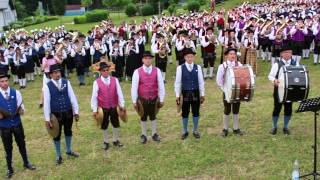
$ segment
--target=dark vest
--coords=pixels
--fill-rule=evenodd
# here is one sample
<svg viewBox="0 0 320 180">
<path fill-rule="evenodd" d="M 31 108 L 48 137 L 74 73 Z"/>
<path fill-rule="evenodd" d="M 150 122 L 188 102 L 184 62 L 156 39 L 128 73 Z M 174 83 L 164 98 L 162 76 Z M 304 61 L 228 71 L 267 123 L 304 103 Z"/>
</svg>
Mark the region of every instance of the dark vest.
<svg viewBox="0 0 320 180">
<path fill-rule="evenodd" d="M 195 90 L 199 90 L 198 73 L 198 68 L 196 64 L 193 65 L 193 68 L 191 72 L 188 69 L 185 63 L 181 66 L 182 76 L 182 90 L 189 91 Z"/>
<path fill-rule="evenodd" d="M 47 83 L 48 88 L 49 88 L 51 100 L 50 102 L 51 112 L 66 112 L 72 109 L 71 103 L 70 99 L 68 95 L 68 85 L 67 80 L 63 79 L 62 78 L 61 85 L 62 87 L 60 92 L 59 90 L 53 82 L 51 81 Z"/>
<path fill-rule="evenodd" d="M 17 105 L 16 90 L 11 88 L 10 89 L 10 96 L 9 100 L 6 100 L 0 92 L 0 108 L 5 111 L 11 114 L 12 115 L 4 119 L 0 120 L 0 127 L 4 128 L 8 128 L 17 126 L 21 124 L 20 114 L 16 114 L 17 109 Z"/>
<path fill-rule="evenodd" d="M 277 60 L 276 64 L 277 62 L 278 64 L 278 70 L 276 75 L 276 79 L 278 79 L 279 73 L 279 69 L 280 71 L 281 67 L 285 65 L 281 60 Z M 291 61 L 290 65 L 295 66 L 296 65 L 296 61 L 295 61 L 291 59 Z"/>
</svg>

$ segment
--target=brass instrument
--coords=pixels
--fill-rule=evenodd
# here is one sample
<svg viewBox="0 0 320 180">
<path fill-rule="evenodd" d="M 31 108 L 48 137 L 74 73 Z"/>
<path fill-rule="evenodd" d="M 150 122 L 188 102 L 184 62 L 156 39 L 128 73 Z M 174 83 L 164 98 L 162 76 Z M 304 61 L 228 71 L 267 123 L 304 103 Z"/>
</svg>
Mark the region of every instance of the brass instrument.
<svg viewBox="0 0 320 180">
<path fill-rule="evenodd" d="M 209 43 L 211 44 L 215 44 L 216 43 L 216 39 L 213 33 L 212 35 L 208 36 Z"/>
<path fill-rule="evenodd" d="M 288 25 L 286 19 L 283 24 L 282 22 L 282 24 L 278 30 L 277 29 L 276 35 L 277 35 L 281 32 L 282 32 L 284 28 Z"/>
<path fill-rule="evenodd" d="M 158 53 L 160 58 L 162 58 L 162 59 L 166 57 L 167 55 L 167 53 L 166 42 L 164 41 L 160 42 L 159 43 L 159 53 Z"/>
</svg>

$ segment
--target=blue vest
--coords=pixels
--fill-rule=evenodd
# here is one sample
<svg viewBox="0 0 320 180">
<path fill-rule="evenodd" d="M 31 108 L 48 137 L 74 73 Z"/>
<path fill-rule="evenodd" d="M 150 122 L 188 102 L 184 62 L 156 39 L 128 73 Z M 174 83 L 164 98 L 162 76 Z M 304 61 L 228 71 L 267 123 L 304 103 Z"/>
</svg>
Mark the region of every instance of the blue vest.
<svg viewBox="0 0 320 180">
<path fill-rule="evenodd" d="M 191 90 L 199 90 L 198 73 L 198 68 L 196 64 L 195 63 L 191 72 L 187 69 L 187 68 L 185 64 L 184 63 L 181 67 L 182 73 L 182 90 L 186 90 L 190 91 Z"/>
<path fill-rule="evenodd" d="M 10 96 L 9 100 L 6 100 L 0 92 L 0 108 L 7 112 L 8 112 L 14 116 L 11 116 L 0 120 L 0 127 L 4 128 L 8 128 L 17 126 L 21 124 L 20 114 L 16 114 L 17 109 L 17 105 L 16 90 L 11 88 L 10 89 Z"/>
<path fill-rule="evenodd" d="M 70 99 L 68 95 L 68 84 L 66 80 L 65 79 L 61 79 L 62 85 L 61 92 L 52 81 L 49 81 L 47 84 L 48 88 L 49 88 L 51 100 L 50 102 L 51 112 L 66 112 L 72 109 L 71 103 Z"/>
<path fill-rule="evenodd" d="M 93 63 L 99 62 L 101 57 L 102 57 L 102 53 L 100 51 L 96 50 L 93 56 Z"/>
<path fill-rule="evenodd" d="M 40 47 L 39 48 L 38 54 L 40 55 L 44 55 L 45 53 L 45 48 L 42 46 Z"/>
</svg>

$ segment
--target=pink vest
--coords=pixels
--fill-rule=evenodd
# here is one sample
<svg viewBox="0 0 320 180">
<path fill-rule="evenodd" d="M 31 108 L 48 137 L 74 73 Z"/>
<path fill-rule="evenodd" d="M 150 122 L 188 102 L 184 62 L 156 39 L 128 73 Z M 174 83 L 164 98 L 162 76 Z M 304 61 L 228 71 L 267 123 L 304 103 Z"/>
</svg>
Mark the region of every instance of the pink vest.
<svg viewBox="0 0 320 180">
<path fill-rule="evenodd" d="M 144 98 L 142 99 L 152 100 L 156 99 L 158 96 L 158 87 L 157 72 L 157 68 L 153 67 L 152 66 L 152 70 L 151 74 L 146 73 L 143 69 L 143 67 L 141 67 L 138 69 L 139 77 L 138 96 Z"/>
<path fill-rule="evenodd" d="M 118 104 L 118 98 L 116 86 L 116 80 L 114 77 L 110 77 L 110 83 L 111 84 L 107 85 L 102 81 L 101 77 L 97 79 L 98 89 L 99 87 L 98 94 L 98 106 L 107 109 L 112 108 L 116 108 Z"/>
</svg>

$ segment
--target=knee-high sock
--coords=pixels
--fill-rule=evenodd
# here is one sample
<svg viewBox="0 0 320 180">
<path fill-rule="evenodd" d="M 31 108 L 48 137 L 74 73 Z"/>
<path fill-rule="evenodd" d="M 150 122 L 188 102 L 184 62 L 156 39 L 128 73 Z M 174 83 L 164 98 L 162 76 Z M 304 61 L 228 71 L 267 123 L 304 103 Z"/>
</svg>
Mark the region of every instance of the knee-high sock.
<svg viewBox="0 0 320 180">
<path fill-rule="evenodd" d="M 271 60 L 272 65 L 275 63 L 276 59 L 275 57 L 272 57 Z"/>
<path fill-rule="evenodd" d="M 162 75 L 164 81 L 165 79 L 166 73 L 164 72 L 162 72 Z"/>
<path fill-rule="evenodd" d="M 304 48 L 302 51 L 302 57 L 305 58 L 306 56 L 306 50 Z"/>
<path fill-rule="evenodd" d="M 19 82 L 18 77 L 17 75 L 13 75 L 13 80 L 16 84 L 17 83 Z"/>
<path fill-rule="evenodd" d="M 269 52 L 267 53 L 268 57 L 267 60 L 269 60 L 270 62 L 272 54 L 273 53 Z"/>
<path fill-rule="evenodd" d="M 20 87 L 23 86 L 23 80 L 21 79 L 19 79 L 19 85 Z"/>
<path fill-rule="evenodd" d="M 25 78 L 23 79 L 22 80 L 23 86 L 26 86 L 26 78 Z"/>
<path fill-rule="evenodd" d="M 279 117 L 277 116 L 273 116 L 272 118 L 273 124 L 273 128 L 277 129 L 275 128 L 279 127 L 277 125 Z"/>
<path fill-rule="evenodd" d="M 288 129 L 289 122 L 291 118 L 291 116 L 284 116 L 284 128 Z"/>
<path fill-rule="evenodd" d="M 147 121 L 141 121 L 141 127 L 142 135 L 148 136 L 147 135 Z"/>
<path fill-rule="evenodd" d="M 65 136 L 66 146 L 66 152 L 69 153 L 72 151 L 71 148 L 72 140 L 72 136 Z"/>
<path fill-rule="evenodd" d="M 207 68 L 203 68 L 204 79 L 205 78 L 207 77 Z"/>
<path fill-rule="evenodd" d="M 296 60 L 297 64 L 300 64 L 301 56 L 296 56 Z"/>
<path fill-rule="evenodd" d="M 114 128 L 114 126 L 112 132 L 113 130 L 113 142 L 115 142 L 119 140 L 119 128 Z"/>
<path fill-rule="evenodd" d="M 103 131 L 103 138 L 105 143 L 108 143 L 109 141 L 108 134 L 108 130 L 106 129 L 104 130 Z"/>
<path fill-rule="evenodd" d="M 30 73 L 30 80 L 33 81 L 34 81 L 34 73 Z"/>
<path fill-rule="evenodd" d="M 214 69 L 214 67 L 210 67 L 209 77 L 213 77 Z"/>
<path fill-rule="evenodd" d="M 319 55 L 318 54 L 314 54 L 314 63 L 318 63 L 318 57 Z"/>
<path fill-rule="evenodd" d="M 238 114 L 233 114 L 233 129 L 235 130 L 239 129 L 239 118 Z"/>
<path fill-rule="evenodd" d="M 223 128 L 226 130 L 228 130 L 229 120 L 229 115 L 223 115 Z"/>
<path fill-rule="evenodd" d="M 199 117 L 193 117 L 193 132 L 197 132 L 198 130 Z"/>
<path fill-rule="evenodd" d="M 187 133 L 188 131 L 188 118 L 182 118 L 183 132 L 183 133 Z"/>
<path fill-rule="evenodd" d="M 310 49 L 306 49 L 306 58 L 309 58 L 310 56 Z"/>
<path fill-rule="evenodd" d="M 152 136 L 157 133 L 157 120 L 152 120 L 151 122 L 152 132 Z"/>
<path fill-rule="evenodd" d="M 264 59 L 265 61 L 266 56 L 266 52 L 262 51 L 261 56 L 263 61 Z"/>
<path fill-rule="evenodd" d="M 257 58 L 261 58 L 261 51 L 259 50 L 257 50 L 256 53 Z"/>
<path fill-rule="evenodd" d="M 172 63 L 172 56 L 168 56 L 169 62 L 171 65 Z"/>
<path fill-rule="evenodd" d="M 61 152 L 60 141 L 54 141 L 55 151 L 56 151 L 56 155 L 57 159 L 59 157 L 61 157 Z"/>
</svg>

